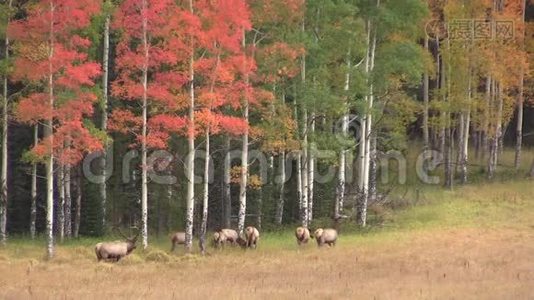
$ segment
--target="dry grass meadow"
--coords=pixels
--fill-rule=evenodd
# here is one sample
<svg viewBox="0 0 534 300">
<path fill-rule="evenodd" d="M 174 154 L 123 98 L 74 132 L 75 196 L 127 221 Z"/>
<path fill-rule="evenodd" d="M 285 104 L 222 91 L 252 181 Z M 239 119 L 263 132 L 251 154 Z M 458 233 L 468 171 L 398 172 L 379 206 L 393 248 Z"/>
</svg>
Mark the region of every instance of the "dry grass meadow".
<svg viewBox="0 0 534 300">
<path fill-rule="evenodd" d="M 313 243 L 298 249 L 290 231 L 268 234 L 262 237 L 258 250 L 243 251 L 239 249 L 211 250 L 208 256 L 168 254 L 168 245 L 165 240 L 158 241 L 146 252 L 138 251 L 117 264 L 97 263 L 93 251 L 94 240 L 82 240 L 59 245 L 55 259 L 49 262 L 42 259 L 44 243 L 13 239 L 8 247 L 0 250 L 0 299 L 297 299 L 534 299 L 534 187 L 531 182 L 526 182 L 467 187 L 453 192 L 431 191 L 424 193 L 422 202 L 394 212 L 382 212 L 385 221 L 382 226 L 365 232 L 348 229 L 341 233 L 338 245 L 334 248 L 317 249 Z"/>
</svg>

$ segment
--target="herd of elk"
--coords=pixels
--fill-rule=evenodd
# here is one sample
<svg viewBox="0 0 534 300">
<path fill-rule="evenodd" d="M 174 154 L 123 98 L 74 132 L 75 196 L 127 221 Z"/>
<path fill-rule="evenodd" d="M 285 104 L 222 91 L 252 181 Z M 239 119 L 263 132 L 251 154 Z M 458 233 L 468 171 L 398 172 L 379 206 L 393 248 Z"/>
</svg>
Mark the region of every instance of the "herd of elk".
<svg viewBox="0 0 534 300">
<path fill-rule="evenodd" d="M 238 245 L 245 249 L 248 248 L 256 249 L 260 237 L 259 230 L 253 226 L 247 226 L 241 236 L 236 230 L 226 228 L 216 231 L 213 236 L 213 242 L 216 248 L 222 248 L 225 244 Z M 116 262 L 129 254 L 136 248 L 136 244 L 139 234 L 139 230 L 135 236 L 129 237 L 126 236 L 117 228 L 121 236 L 123 236 L 126 241 L 103 242 L 96 244 L 95 251 L 98 261 L 112 261 Z M 330 228 L 317 228 L 312 235 L 307 227 L 297 227 L 295 231 L 295 237 L 299 246 L 307 244 L 310 239 L 315 239 L 319 248 L 325 245 L 331 246 L 335 246 L 338 236 L 338 230 Z M 171 244 L 171 252 L 175 251 L 176 245 L 185 244 L 185 232 L 176 232 L 170 236 Z"/>
</svg>

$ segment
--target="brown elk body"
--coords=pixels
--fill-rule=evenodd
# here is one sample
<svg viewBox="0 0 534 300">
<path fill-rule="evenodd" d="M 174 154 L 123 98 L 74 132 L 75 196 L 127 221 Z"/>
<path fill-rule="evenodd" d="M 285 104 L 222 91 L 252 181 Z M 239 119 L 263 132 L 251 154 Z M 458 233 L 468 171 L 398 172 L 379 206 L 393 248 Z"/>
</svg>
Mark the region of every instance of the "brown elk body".
<svg viewBox="0 0 534 300">
<path fill-rule="evenodd" d="M 101 242 L 96 244 L 95 248 L 95 252 L 98 261 L 104 260 L 105 261 L 109 260 L 117 262 L 123 257 L 128 255 L 136 248 L 136 244 L 139 233 L 136 236 L 128 238 L 123 242 L 119 241 L 113 242 Z"/>
<path fill-rule="evenodd" d="M 244 234 L 244 238 L 238 236 L 237 243 L 244 248 L 255 248 L 256 250 L 260 235 L 258 229 L 253 226 L 249 226 L 245 228 Z"/>
<path fill-rule="evenodd" d="M 314 232 L 314 236 L 316 240 L 319 247 L 323 246 L 327 244 L 330 246 L 335 246 L 337 239 L 338 235 L 337 230 L 333 229 L 325 229 L 319 228 Z"/>
<path fill-rule="evenodd" d="M 216 246 L 219 247 L 223 246 L 226 243 L 237 244 L 237 241 L 239 237 L 238 232 L 232 229 L 222 229 L 219 231 L 214 233 L 213 239 Z"/>
<path fill-rule="evenodd" d="M 310 238 L 310 232 L 308 228 L 304 227 L 298 227 L 295 232 L 295 236 L 297 241 L 297 243 L 300 247 L 300 245 L 308 243 L 308 242 Z"/>
<path fill-rule="evenodd" d="M 182 244 L 185 244 L 185 232 L 175 232 L 171 237 L 171 252 L 175 251 L 176 245 Z"/>
</svg>

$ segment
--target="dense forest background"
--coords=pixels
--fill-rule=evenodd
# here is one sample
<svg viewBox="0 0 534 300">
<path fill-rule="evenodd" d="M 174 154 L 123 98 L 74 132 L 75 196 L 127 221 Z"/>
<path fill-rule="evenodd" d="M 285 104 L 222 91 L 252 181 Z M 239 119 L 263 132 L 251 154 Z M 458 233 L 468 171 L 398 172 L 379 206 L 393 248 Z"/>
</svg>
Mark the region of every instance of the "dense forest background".
<svg viewBox="0 0 534 300">
<path fill-rule="evenodd" d="M 1 62 L 0 71 L 3 82 L 3 162 L 2 236 L 47 234 L 49 239 L 104 235 L 117 226 L 140 226 L 146 247 L 149 236 L 184 229 L 189 236 L 204 236 L 207 230 L 233 226 L 241 231 L 246 223 L 272 231 L 285 224 L 323 224 L 342 219 L 364 226 L 373 225 L 376 211 L 368 208 L 380 204 L 398 190 L 417 189 L 429 183 L 416 172 L 419 167 L 441 180 L 434 183 L 450 189 L 456 184 L 534 176 L 534 160 L 522 150 L 534 144 L 532 60 L 534 48 L 534 5 L 527 0 L 353 0 L 303 1 L 253 0 L 183 1 L 159 0 L 89 1 L 54 0 L 28 1 L 6 0 L 0 7 Z M 406 182 L 400 182 L 398 155 L 407 158 Z M 387 181 L 382 181 L 384 157 L 391 162 Z M 318 181 L 316 177 L 335 167 L 331 180 Z M 89 173 L 109 175 L 105 183 L 97 183 Z M 163 183 L 154 176 L 174 176 L 177 180 Z M 416 160 L 427 152 L 429 161 L 418 167 Z M 107 156 L 94 154 L 108 146 Z M 235 159 L 227 160 L 227 153 L 235 153 Z M 190 174 L 196 174 L 198 180 L 192 183 Z M 506 154 L 514 157 L 503 164 Z"/>
</svg>

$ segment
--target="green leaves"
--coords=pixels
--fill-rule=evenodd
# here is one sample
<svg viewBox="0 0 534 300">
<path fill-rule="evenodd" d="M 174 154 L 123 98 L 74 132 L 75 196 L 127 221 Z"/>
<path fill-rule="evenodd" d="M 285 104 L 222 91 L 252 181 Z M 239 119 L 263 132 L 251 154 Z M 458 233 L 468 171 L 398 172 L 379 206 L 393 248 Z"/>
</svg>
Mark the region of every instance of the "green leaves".
<svg viewBox="0 0 534 300">
<path fill-rule="evenodd" d="M 425 65 L 424 60 L 425 54 L 423 49 L 412 41 L 403 40 L 399 41 L 393 41 L 383 44 L 378 50 L 377 54 L 375 71 L 373 75 L 373 81 L 378 88 L 385 90 L 391 87 L 398 87 L 398 84 L 416 85 L 420 83 L 421 75 L 425 69 Z"/>
</svg>

